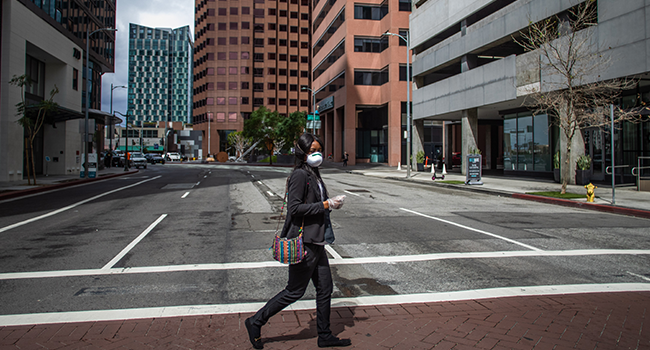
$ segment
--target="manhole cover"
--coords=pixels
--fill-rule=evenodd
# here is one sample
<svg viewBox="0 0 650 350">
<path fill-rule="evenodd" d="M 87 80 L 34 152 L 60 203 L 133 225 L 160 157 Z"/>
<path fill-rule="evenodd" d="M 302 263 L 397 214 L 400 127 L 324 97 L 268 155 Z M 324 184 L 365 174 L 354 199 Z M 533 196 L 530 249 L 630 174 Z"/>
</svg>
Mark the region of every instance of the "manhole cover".
<svg viewBox="0 0 650 350">
<path fill-rule="evenodd" d="M 363 189 L 348 189 L 345 191 L 356 193 L 369 193 L 370 191 Z"/>
<path fill-rule="evenodd" d="M 195 185 L 195 183 L 179 183 L 177 184 L 169 184 L 163 187 L 162 189 L 192 189 Z"/>
</svg>

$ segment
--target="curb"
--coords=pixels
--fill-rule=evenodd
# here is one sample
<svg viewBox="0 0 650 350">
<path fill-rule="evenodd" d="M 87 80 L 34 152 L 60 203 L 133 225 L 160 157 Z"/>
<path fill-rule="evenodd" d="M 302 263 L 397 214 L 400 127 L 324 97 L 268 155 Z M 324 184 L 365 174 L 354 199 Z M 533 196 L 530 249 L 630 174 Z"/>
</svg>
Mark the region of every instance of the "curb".
<svg viewBox="0 0 650 350">
<path fill-rule="evenodd" d="M 21 190 L 13 191 L 1 194 L 0 195 L 0 200 L 11 199 L 29 195 L 72 186 L 88 183 L 111 178 L 132 174 L 139 172 L 139 170 L 135 170 L 126 172 L 107 175 L 91 179 L 87 179 L 72 181 L 64 183 L 42 186 L 43 187 Z"/>
<path fill-rule="evenodd" d="M 539 202 L 544 203 L 584 209 L 593 210 L 615 214 L 638 217 L 643 218 L 650 219 L 650 211 L 645 210 L 600 204 L 592 203 L 580 202 L 564 199 L 525 194 L 508 192 L 495 190 L 483 189 L 476 186 L 446 184 L 433 182 L 429 183 L 422 181 L 407 180 L 406 178 L 389 176 L 381 178 L 411 183 L 442 187 L 449 189 L 453 189 L 472 192 L 478 192 L 487 194 L 514 198 Z M 367 176 L 373 176 L 357 171 L 352 170 L 346 172 L 352 174 Z"/>
<path fill-rule="evenodd" d="M 545 203 L 577 208 L 594 210 L 598 211 L 644 218 L 650 219 L 650 211 L 645 210 L 622 207 L 601 204 L 581 202 L 578 202 L 565 199 L 556 198 L 552 198 L 541 196 L 526 194 L 514 193 L 510 196 L 513 198 L 528 200 Z"/>
</svg>

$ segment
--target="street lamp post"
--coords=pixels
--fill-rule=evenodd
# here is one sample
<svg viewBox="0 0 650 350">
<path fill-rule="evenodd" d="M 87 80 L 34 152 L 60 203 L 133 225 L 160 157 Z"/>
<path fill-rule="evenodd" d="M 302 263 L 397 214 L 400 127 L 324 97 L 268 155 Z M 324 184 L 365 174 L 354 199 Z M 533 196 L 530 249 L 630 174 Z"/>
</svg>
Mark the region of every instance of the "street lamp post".
<svg viewBox="0 0 650 350">
<path fill-rule="evenodd" d="M 117 113 L 121 115 L 125 118 L 125 150 L 124 171 L 129 171 L 128 162 L 128 114 L 128 110 L 126 115 L 120 112 L 116 111 L 114 112 Z"/>
<path fill-rule="evenodd" d="M 113 90 L 119 88 L 128 88 L 125 86 L 114 86 L 111 82 L 110 108 L 110 113 L 113 117 L 114 116 L 113 109 Z M 114 132 L 113 131 L 113 121 L 112 119 L 109 125 L 109 136 L 110 134 L 109 145 L 110 143 L 109 150 L 112 156 L 113 144 L 112 140 Z M 112 167 L 112 158 L 111 156 L 111 160 L 109 164 L 109 168 Z"/>
<path fill-rule="evenodd" d="M 408 161 L 407 172 L 406 178 L 410 178 L 411 166 L 412 166 L 411 153 L 411 122 L 410 99 L 410 91 L 411 87 L 410 78 L 410 45 L 409 34 L 410 33 L 406 32 L 406 37 L 399 34 L 391 33 L 387 31 L 381 35 L 386 36 L 396 36 L 400 38 L 406 42 L 407 48 L 406 52 L 407 56 L 406 74 L 407 76 L 407 125 L 407 157 Z"/>
<path fill-rule="evenodd" d="M 303 90 L 307 90 L 311 92 L 312 96 L 312 121 L 312 133 L 315 134 L 316 116 L 315 109 L 316 111 L 315 100 L 315 96 L 314 92 L 311 88 L 304 86 L 300 89 Z"/>
<path fill-rule="evenodd" d="M 212 114 L 209 110 L 208 112 L 208 152 L 207 156 L 209 157 L 211 153 L 211 126 Z"/>
<path fill-rule="evenodd" d="M 86 57 L 85 61 L 86 85 L 86 104 L 85 115 L 84 148 L 84 177 L 87 178 L 89 177 L 88 164 L 88 126 L 89 119 L 90 99 L 90 92 L 92 85 L 92 70 L 90 73 L 89 62 L 89 49 L 90 37 L 94 34 L 101 31 L 118 31 L 114 28 L 101 28 L 96 30 L 89 33 L 89 25 L 87 25 L 86 30 Z"/>
</svg>

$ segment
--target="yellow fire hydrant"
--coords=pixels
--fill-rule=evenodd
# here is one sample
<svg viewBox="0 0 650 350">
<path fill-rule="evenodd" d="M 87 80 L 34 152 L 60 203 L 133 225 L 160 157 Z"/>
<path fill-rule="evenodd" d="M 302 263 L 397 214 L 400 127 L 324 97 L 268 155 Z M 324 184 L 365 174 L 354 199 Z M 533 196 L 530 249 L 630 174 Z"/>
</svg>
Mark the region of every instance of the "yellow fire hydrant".
<svg viewBox="0 0 650 350">
<path fill-rule="evenodd" d="M 587 202 L 594 202 L 595 193 L 594 191 L 597 187 L 590 183 L 589 184 L 584 186 L 587 190 Z"/>
</svg>

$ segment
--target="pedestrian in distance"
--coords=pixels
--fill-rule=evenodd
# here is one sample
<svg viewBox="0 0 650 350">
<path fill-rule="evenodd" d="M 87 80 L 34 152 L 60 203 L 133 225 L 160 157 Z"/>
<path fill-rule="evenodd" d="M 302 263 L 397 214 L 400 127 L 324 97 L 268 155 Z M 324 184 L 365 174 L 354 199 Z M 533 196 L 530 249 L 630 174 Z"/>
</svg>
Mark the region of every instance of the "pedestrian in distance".
<svg viewBox="0 0 650 350">
<path fill-rule="evenodd" d="M 347 166 L 347 164 L 349 157 L 347 152 L 344 152 L 343 161 L 343 166 Z"/>
<path fill-rule="evenodd" d="M 299 236 L 301 228 L 305 254 L 301 262 L 289 266 L 289 276 L 287 286 L 269 301 L 253 316 L 245 320 L 250 341 L 255 349 L 263 349 L 261 338 L 261 329 L 271 317 L 302 297 L 311 279 L 316 291 L 316 316 L 318 337 L 317 342 L 319 347 L 342 347 L 351 345 L 350 339 L 340 339 L 332 334 L 330 327 L 331 297 L 333 285 L 329 263 L 325 248 L 325 232 L 329 210 L 342 208 L 345 196 L 328 197 L 327 189 L 322 179 L 318 167 L 323 163 L 322 142 L 314 135 L 305 132 L 297 141 L 295 149 L 296 164 L 288 180 L 287 217 L 280 236 L 291 239 Z"/>
</svg>

